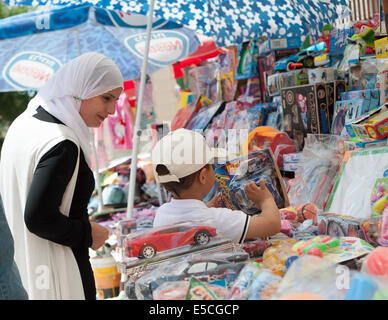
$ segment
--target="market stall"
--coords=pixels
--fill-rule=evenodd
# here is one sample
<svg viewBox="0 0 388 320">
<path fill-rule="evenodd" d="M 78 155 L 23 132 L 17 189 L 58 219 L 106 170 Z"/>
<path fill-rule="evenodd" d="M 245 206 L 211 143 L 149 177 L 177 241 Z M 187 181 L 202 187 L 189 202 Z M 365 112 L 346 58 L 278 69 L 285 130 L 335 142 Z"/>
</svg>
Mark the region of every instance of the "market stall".
<svg viewBox="0 0 388 320">
<path fill-rule="evenodd" d="M 99 299 L 142 300 L 388 300 L 388 67 L 388 41 L 379 5 L 371 7 L 364 19 L 340 20 L 314 13 L 325 4 L 307 0 L 297 7 L 297 1 L 287 1 L 284 8 L 286 17 L 272 33 L 268 31 L 276 20 L 268 19 L 260 24 L 249 24 L 246 5 L 241 7 L 240 28 L 251 25 L 234 39 L 226 36 L 230 22 L 215 18 L 218 8 L 206 12 L 205 18 L 211 19 L 211 33 L 201 19 L 189 24 L 183 1 L 177 1 L 174 8 L 183 13 L 180 23 L 194 25 L 210 35 L 221 35 L 206 51 L 173 64 L 179 108 L 171 122 L 156 123 L 152 99 L 162 99 L 152 95 L 152 81 L 148 78 L 140 91 L 138 82 L 128 83 L 117 106 L 117 112 L 99 133 L 97 154 L 106 167 L 100 171 L 104 211 L 98 210 L 96 193 L 89 203 L 89 218 L 111 229 L 111 235 L 105 246 L 90 253 Z M 205 138 L 209 146 L 226 149 L 228 158 L 215 164 L 215 182 L 212 190 L 202 199 L 206 203 L 220 192 L 220 207 L 241 211 L 251 217 L 260 216 L 261 212 L 245 193 L 244 185 L 253 181 L 258 185 L 263 178 L 279 210 L 281 222 L 281 232 L 266 238 L 243 238 L 237 243 L 223 236 L 222 230 L 215 228 L 212 220 L 192 221 L 154 228 L 154 220 L 159 208 L 173 197 L 155 180 L 150 154 L 134 154 L 112 162 L 104 154 L 109 146 L 118 150 L 132 150 L 137 133 L 134 122 L 139 95 L 143 134 L 148 135 L 148 152 L 166 133 L 183 128 L 200 132 Z M 135 184 L 134 197 L 129 197 L 131 177 Z M 145 14 L 145 6 L 139 4 L 137 13 Z M 333 15 L 336 9 L 330 4 L 326 9 Z M 178 22 L 178 18 L 171 13 L 171 21 Z M 157 7 L 155 13 L 168 12 Z M 97 1 L 94 6 L 104 5 Z M 262 27 L 269 33 L 260 32 Z"/>
</svg>

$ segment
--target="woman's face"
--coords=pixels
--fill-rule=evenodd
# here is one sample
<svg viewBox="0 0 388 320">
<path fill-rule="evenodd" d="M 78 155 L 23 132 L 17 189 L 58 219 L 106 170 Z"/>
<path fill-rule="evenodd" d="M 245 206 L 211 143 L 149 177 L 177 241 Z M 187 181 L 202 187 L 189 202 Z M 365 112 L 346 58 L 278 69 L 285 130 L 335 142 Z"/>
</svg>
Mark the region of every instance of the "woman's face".
<svg viewBox="0 0 388 320">
<path fill-rule="evenodd" d="M 95 128 L 99 127 L 104 120 L 109 116 L 107 115 L 113 115 L 115 112 L 115 104 L 119 97 L 123 89 L 121 88 L 117 88 L 98 96 L 91 98 L 83 100 L 81 104 L 80 110 L 80 114 L 87 126 Z"/>
</svg>

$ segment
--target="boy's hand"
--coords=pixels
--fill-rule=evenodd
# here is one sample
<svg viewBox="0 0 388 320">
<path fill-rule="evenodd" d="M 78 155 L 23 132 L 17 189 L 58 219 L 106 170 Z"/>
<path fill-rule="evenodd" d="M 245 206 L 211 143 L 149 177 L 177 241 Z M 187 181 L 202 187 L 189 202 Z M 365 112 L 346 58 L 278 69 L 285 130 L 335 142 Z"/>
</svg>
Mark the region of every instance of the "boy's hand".
<svg viewBox="0 0 388 320">
<path fill-rule="evenodd" d="M 207 207 L 211 207 L 220 208 L 222 206 L 221 201 L 221 193 L 217 193 L 207 204 Z"/>
<path fill-rule="evenodd" d="M 247 196 L 257 207 L 258 209 L 262 209 L 262 205 L 266 200 L 270 200 L 274 201 L 273 195 L 271 193 L 268 189 L 266 185 L 265 179 L 261 179 L 260 182 L 260 186 L 257 186 L 255 182 L 253 181 L 247 184 L 244 189 Z"/>
</svg>

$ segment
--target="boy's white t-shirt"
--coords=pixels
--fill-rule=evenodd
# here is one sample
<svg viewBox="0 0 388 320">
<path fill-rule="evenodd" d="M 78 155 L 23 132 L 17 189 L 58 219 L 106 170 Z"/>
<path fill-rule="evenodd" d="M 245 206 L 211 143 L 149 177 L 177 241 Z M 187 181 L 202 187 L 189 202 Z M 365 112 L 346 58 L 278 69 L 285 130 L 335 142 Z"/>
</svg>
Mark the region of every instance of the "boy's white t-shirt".
<svg viewBox="0 0 388 320">
<path fill-rule="evenodd" d="M 250 216 L 241 211 L 235 210 L 231 210 L 227 208 L 210 208 L 202 201 L 194 199 L 173 199 L 168 203 L 166 203 L 157 209 L 153 225 L 154 227 L 158 227 L 183 223 L 187 224 L 192 222 L 196 225 L 208 225 L 216 228 L 218 236 L 231 240 L 236 243 L 242 243 L 245 238 L 249 224 Z"/>
</svg>

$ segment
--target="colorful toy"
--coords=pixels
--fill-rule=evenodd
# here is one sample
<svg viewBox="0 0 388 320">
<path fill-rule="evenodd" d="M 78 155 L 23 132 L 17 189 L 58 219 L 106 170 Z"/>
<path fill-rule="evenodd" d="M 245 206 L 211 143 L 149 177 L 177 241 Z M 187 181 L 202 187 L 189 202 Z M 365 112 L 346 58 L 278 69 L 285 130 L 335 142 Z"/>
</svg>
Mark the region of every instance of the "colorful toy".
<svg viewBox="0 0 388 320">
<path fill-rule="evenodd" d="M 290 139 L 286 133 L 280 131 L 270 127 L 265 126 L 261 126 L 256 128 L 252 131 L 249 134 L 243 145 L 243 151 L 245 155 L 246 155 L 258 149 L 271 148 L 277 162 L 279 168 L 283 168 L 283 155 L 289 153 L 295 153 L 295 146 L 294 142 Z"/>
<path fill-rule="evenodd" d="M 371 274 L 384 277 L 388 279 L 388 248 L 386 247 L 377 247 L 371 252 L 370 252 L 365 261 L 366 269 L 367 272 Z"/>
<path fill-rule="evenodd" d="M 325 52 L 329 52 L 330 50 L 330 32 L 332 28 L 333 27 L 329 24 L 327 24 L 323 26 L 322 30 L 322 34 L 323 35 L 319 36 L 319 40 L 325 42 L 326 44 L 326 50 L 322 51 Z"/>
<path fill-rule="evenodd" d="M 356 273 L 353 277 L 350 286 L 349 290 L 347 290 L 344 300 L 371 300 L 374 296 L 378 288 L 377 284 L 374 280 L 367 276 L 360 273 Z"/>
<path fill-rule="evenodd" d="M 155 256 L 157 252 L 171 249 L 186 245 L 205 245 L 210 241 L 211 237 L 215 237 L 217 233 L 215 228 L 208 226 L 195 226 L 173 225 L 155 228 L 147 232 L 135 233 L 129 235 L 126 242 L 126 250 L 128 257 L 151 258 Z"/>
<path fill-rule="evenodd" d="M 275 244 L 264 251 L 263 256 L 263 264 L 262 262 L 263 267 L 271 270 L 275 274 L 281 277 L 283 277 L 291 265 L 298 257 L 296 253 L 292 249 L 291 244 L 285 241 L 281 241 L 276 246 Z"/>
<path fill-rule="evenodd" d="M 369 20 L 366 24 L 365 22 L 360 22 L 355 25 L 355 29 L 359 29 L 359 33 L 358 34 L 354 34 L 350 39 L 353 41 L 358 42 L 361 47 L 361 55 L 375 54 L 375 45 L 374 45 L 376 29 L 377 29 L 378 25 Z"/>
<path fill-rule="evenodd" d="M 327 249 L 337 247 L 341 244 L 340 243 L 339 239 L 335 238 L 327 237 L 322 238 L 318 236 L 309 241 L 305 241 L 303 240 L 296 243 L 292 248 L 293 251 L 298 253 L 299 257 L 305 254 L 312 255 L 320 257 L 323 257 L 323 254 Z"/>
<path fill-rule="evenodd" d="M 312 219 L 313 220 L 313 224 L 316 224 L 316 219 L 317 209 L 315 205 L 311 203 L 304 203 L 297 206 L 293 206 L 285 208 L 279 210 L 281 218 L 281 219 L 288 220 L 295 222 L 303 223 L 304 221 L 308 219 Z"/>
<path fill-rule="evenodd" d="M 388 246 L 388 201 L 385 205 L 385 208 L 382 214 L 382 223 L 381 227 L 380 236 L 378 239 L 378 243 L 383 246 Z M 388 271 L 388 267 L 387 265 L 387 269 Z"/>
<path fill-rule="evenodd" d="M 247 156 L 234 159 L 216 168 L 215 173 L 217 186 L 221 194 L 222 201 L 225 206 L 233 210 L 240 210 L 248 214 L 256 214 L 261 212 L 245 194 L 244 188 L 247 183 L 254 181 L 258 183 L 263 177 L 266 181 L 266 186 L 273 195 L 278 208 L 281 208 L 289 205 L 287 194 L 285 190 L 282 177 L 270 149 L 267 148 L 256 152 L 252 153 Z"/>
<path fill-rule="evenodd" d="M 371 203 L 372 211 L 373 211 L 372 216 L 379 215 L 381 215 L 388 202 L 388 177 L 386 178 L 377 179 L 376 183 L 372 191 L 371 199 Z"/>
</svg>

